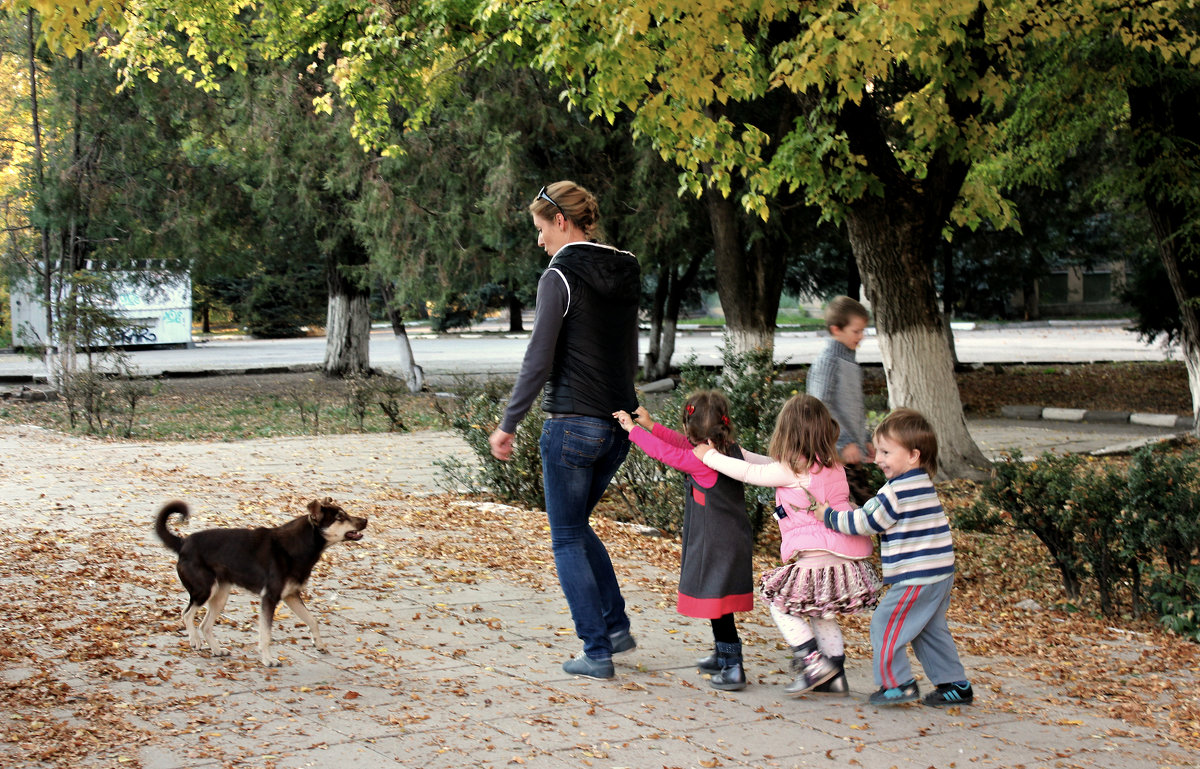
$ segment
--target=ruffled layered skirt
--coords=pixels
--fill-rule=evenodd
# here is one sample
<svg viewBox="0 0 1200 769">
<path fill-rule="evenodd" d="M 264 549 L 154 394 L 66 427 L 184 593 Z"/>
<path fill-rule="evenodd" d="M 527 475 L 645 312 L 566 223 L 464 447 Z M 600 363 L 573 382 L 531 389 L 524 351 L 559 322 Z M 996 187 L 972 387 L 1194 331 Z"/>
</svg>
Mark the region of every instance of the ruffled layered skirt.
<svg viewBox="0 0 1200 769">
<path fill-rule="evenodd" d="M 759 581 L 759 592 L 764 601 L 790 616 L 819 618 L 853 614 L 873 608 L 878 603 L 882 585 L 871 564 L 865 560 L 850 560 L 826 553 L 802 554 L 782 566 L 764 573 Z"/>
</svg>

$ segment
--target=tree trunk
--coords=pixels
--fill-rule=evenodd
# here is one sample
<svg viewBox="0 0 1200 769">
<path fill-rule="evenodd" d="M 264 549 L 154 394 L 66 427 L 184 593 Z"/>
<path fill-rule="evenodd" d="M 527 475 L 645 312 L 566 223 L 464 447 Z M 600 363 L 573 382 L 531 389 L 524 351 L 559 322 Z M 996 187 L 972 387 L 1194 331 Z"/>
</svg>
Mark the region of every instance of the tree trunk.
<svg viewBox="0 0 1200 769">
<path fill-rule="evenodd" d="M 943 288 L 941 301 L 943 317 L 943 329 L 951 357 L 952 367 L 957 371 L 959 363 L 952 326 L 952 322 L 954 315 L 954 307 L 957 301 L 956 294 L 953 287 L 955 276 L 953 260 L 953 252 L 948 241 L 943 240 L 940 245 L 941 257 L 942 262 Z"/>
<path fill-rule="evenodd" d="M 44 345 L 43 352 L 47 383 L 56 390 L 60 389 L 62 382 L 59 362 L 56 354 L 57 346 L 53 297 L 54 265 L 51 252 L 48 226 L 44 222 L 40 227 L 40 244 L 42 255 L 41 290 L 46 322 L 46 339 L 42 340 Z M 27 11 L 28 53 L 31 125 L 33 144 L 33 161 L 38 197 L 45 202 L 44 163 L 38 95 L 36 43 L 34 24 L 34 12 L 32 8 Z M 34 264 L 40 263 L 35 259 Z"/>
<path fill-rule="evenodd" d="M 402 315 L 395 300 L 395 293 L 394 286 L 389 280 L 382 280 L 380 286 L 383 299 L 388 313 L 394 336 L 398 345 L 401 361 L 401 374 L 405 381 L 409 391 L 413 393 L 420 392 L 424 386 L 424 377 L 422 367 L 416 364 Z"/>
<path fill-rule="evenodd" d="M 857 300 L 861 298 L 862 290 L 862 281 L 857 262 L 852 252 L 847 260 L 846 271 L 846 282 L 845 295 Z"/>
<path fill-rule="evenodd" d="M 921 247 L 924 237 L 913 206 L 902 200 L 892 207 L 879 197 L 868 197 L 855 204 L 847 215 L 848 233 L 865 282 L 867 296 L 873 307 L 891 408 L 910 407 L 922 412 L 930 422 L 938 436 L 940 473 L 946 477 L 982 478 L 990 464 L 969 434 L 954 374 L 954 364 L 946 338 L 935 292 L 929 252 Z M 940 221 L 933 230 L 940 233 Z"/>
<path fill-rule="evenodd" d="M 365 374 L 370 370 L 369 351 L 370 317 L 369 313 L 368 296 L 362 293 L 335 293 L 331 292 L 329 296 L 326 328 L 327 336 L 324 365 L 326 375 L 340 378 L 355 374 Z"/>
<path fill-rule="evenodd" d="M 1192 401 L 1194 433 L 1200 436 L 1200 315 L 1195 302 L 1200 295 L 1200 278 L 1196 275 L 1200 264 L 1200 244 L 1195 233 L 1200 211 L 1188 203 L 1195 197 L 1179 193 L 1178 169 L 1195 167 L 1200 160 L 1200 128 L 1196 120 L 1200 104 L 1200 81 L 1189 73 L 1178 74 L 1167 72 L 1159 82 L 1128 88 L 1131 124 L 1135 134 L 1134 161 L 1144 172 L 1144 195 L 1163 264 L 1180 312 L 1180 344 L 1187 371 Z"/>
<path fill-rule="evenodd" d="M 671 272 L 668 264 L 664 262 L 659 265 L 656 284 L 649 315 L 650 324 L 648 349 L 643 361 L 643 376 L 647 381 L 662 378 L 663 361 L 661 352 L 662 344 L 663 322 Z"/>
<path fill-rule="evenodd" d="M 342 378 L 351 375 L 368 373 L 370 369 L 369 345 L 370 335 L 369 293 L 359 282 L 346 274 L 346 268 L 367 264 L 367 255 L 358 243 L 346 237 L 340 245 L 331 252 L 326 271 L 326 279 L 329 296 L 328 301 L 324 371 L 327 376 Z"/>
<path fill-rule="evenodd" d="M 942 317 L 934 293 L 928 261 L 922 260 L 906 237 L 914 227 L 910 223 L 891 221 L 881 215 L 882 201 L 875 199 L 856 206 L 848 216 L 850 238 L 866 283 L 867 294 L 873 308 L 888 389 L 890 407 L 910 407 L 922 412 L 930 422 L 938 436 L 940 472 L 947 477 L 983 478 L 989 463 L 968 432 L 954 373 L 954 363 L 945 336 Z"/>
<path fill-rule="evenodd" d="M 897 160 L 883 126 L 885 121 L 869 97 L 861 102 L 844 106 L 838 122 L 849 137 L 851 150 L 862 156 L 882 184 L 882 190 L 850 202 L 846 213 L 847 231 L 875 317 L 891 407 L 912 407 L 926 416 L 937 434 L 939 470 L 943 477 L 984 479 L 991 466 L 968 431 L 954 372 L 954 362 L 946 336 L 945 320 L 937 297 L 934 271 L 945 226 L 970 166 L 954 159 L 945 150 L 933 153 L 921 178 L 910 175 Z M 952 112 L 969 113 L 971 105 L 951 104 Z"/>
<path fill-rule="evenodd" d="M 665 265 L 660 270 L 651 317 L 650 347 L 645 359 L 644 376 L 648 379 L 659 379 L 669 375 L 676 342 L 678 320 L 684 296 L 696 279 L 705 253 L 695 252 L 681 275 L 676 275 L 674 266 Z"/>
<path fill-rule="evenodd" d="M 515 292 L 510 291 L 508 295 L 509 329 L 509 333 L 522 333 L 524 329 L 522 313 L 524 307 Z"/>
<path fill-rule="evenodd" d="M 747 251 L 740 236 L 738 224 L 738 204 L 733 200 L 722 196 L 715 190 L 708 190 L 705 195 L 714 241 L 714 258 L 719 297 L 725 314 L 728 339 L 737 355 L 757 349 L 773 350 L 776 322 L 783 283 L 785 255 L 777 250 L 763 247 L 760 242 Z"/>
</svg>

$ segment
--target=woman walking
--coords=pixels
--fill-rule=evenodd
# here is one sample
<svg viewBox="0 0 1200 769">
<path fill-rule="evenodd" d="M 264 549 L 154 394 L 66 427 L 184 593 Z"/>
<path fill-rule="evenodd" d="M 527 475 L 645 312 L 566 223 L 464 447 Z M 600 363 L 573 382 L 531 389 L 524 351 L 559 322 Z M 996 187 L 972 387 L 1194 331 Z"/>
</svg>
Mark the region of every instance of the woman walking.
<svg viewBox="0 0 1200 769">
<path fill-rule="evenodd" d="M 559 181 L 542 188 L 529 207 L 540 245 L 552 259 L 538 282 L 534 326 L 518 377 L 501 423 L 489 438 L 493 457 L 510 460 L 515 430 L 542 390 L 542 408 L 547 414 L 540 440 L 546 506 L 557 573 L 584 651 L 562 665 L 565 672 L 600 680 L 614 677 L 612 655 L 636 648 L 620 588 L 607 550 L 590 525 L 590 514 L 629 451 L 629 439 L 612 414 L 638 409 L 633 380 L 637 369 L 637 322 L 641 270 L 634 255 L 594 241 L 600 213 L 594 195 L 572 181 Z"/>
</svg>

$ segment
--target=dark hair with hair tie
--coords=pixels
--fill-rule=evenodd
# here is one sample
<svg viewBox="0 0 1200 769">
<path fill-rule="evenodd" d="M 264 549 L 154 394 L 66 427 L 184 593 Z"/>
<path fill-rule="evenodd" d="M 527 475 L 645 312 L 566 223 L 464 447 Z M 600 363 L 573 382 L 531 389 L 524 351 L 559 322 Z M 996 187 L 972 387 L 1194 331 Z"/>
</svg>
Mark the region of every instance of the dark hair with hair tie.
<svg viewBox="0 0 1200 769">
<path fill-rule="evenodd" d="M 735 443 L 735 433 L 728 414 L 729 402 L 723 393 L 713 390 L 702 390 L 690 395 L 684 406 L 682 419 L 685 436 L 694 444 L 698 445 L 710 440 L 714 447 L 723 454 L 728 454 Z"/>
</svg>

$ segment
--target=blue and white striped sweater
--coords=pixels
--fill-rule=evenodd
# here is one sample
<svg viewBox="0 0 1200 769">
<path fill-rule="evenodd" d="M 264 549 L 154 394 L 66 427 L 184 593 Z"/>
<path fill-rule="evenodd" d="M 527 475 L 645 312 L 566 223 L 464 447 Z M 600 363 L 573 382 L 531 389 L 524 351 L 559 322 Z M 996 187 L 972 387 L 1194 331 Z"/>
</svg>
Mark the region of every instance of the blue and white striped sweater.
<svg viewBox="0 0 1200 769">
<path fill-rule="evenodd" d="M 844 512 L 826 508 L 824 516 L 826 527 L 849 534 L 879 535 L 884 583 L 926 584 L 940 581 L 954 573 L 954 552 L 950 526 L 929 475 L 918 468 L 891 479 L 861 508 Z"/>
</svg>

